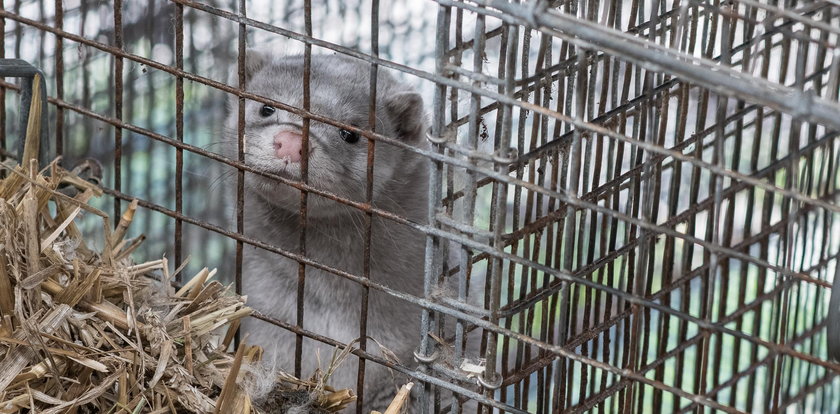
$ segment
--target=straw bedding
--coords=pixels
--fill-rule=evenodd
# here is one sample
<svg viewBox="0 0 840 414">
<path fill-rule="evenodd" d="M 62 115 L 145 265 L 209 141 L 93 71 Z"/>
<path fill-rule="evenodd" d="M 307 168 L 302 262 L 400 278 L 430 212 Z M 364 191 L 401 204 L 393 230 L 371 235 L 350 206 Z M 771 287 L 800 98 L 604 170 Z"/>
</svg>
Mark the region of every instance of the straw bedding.
<svg viewBox="0 0 840 414">
<path fill-rule="evenodd" d="M 339 410 L 355 400 L 351 390 L 333 391 L 320 380 L 302 381 L 278 371 L 267 371 L 258 365 L 261 349 L 242 344 L 234 355 L 228 351 L 240 319 L 251 314 L 243 299 L 213 278 L 216 271 L 203 269 L 177 290 L 170 284 L 178 271 L 170 273 L 166 258 L 136 265 L 129 256 L 142 240 L 124 238 L 138 204 L 130 203 L 115 228 L 107 214 L 87 204 L 90 199 L 101 194 L 99 188 L 54 164 L 39 173 L 32 162 L 30 168 L 14 167 L 0 185 L 0 361 L 0 412 L 7 413 L 33 408 L 42 413 L 73 412 L 284 412 L 295 404 L 324 412 Z M 83 214 L 99 217 L 105 240 L 86 240 L 74 222 Z"/>
</svg>

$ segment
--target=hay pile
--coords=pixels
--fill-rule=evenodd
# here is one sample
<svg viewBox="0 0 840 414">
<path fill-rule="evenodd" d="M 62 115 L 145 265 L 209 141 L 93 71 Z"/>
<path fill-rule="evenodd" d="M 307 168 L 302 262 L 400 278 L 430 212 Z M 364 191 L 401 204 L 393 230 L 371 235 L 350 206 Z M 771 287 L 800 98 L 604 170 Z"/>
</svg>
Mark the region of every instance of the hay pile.
<svg viewBox="0 0 840 414">
<path fill-rule="evenodd" d="M 143 239 L 124 238 L 138 204 L 132 201 L 115 227 L 107 214 L 87 204 L 91 198 L 101 195 L 100 188 L 53 163 L 43 171 L 37 171 L 37 123 L 30 118 L 23 166 L 4 166 L 5 178 L 0 181 L 0 414 L 25 411 L 45 413 L 130 413 L 193 412 L 249 413 L 274 412 L 293 402 L 288 399 L 303 393 L 312 397 L 308 403 L 315 410 L 334 413 L 356 400 L 350 390 L 332 390 L 321 380 L 303 381 L 281 372 L 259 373 L 260 348 L 241 344 L 233 355 L 228 350 L 241 319 L 252 312 L 231 288 L 213 280 L 214 272 L 205 268 L 177 290 L 170 283 L 180 269 L 170 272 L 166 258 L 136 265 L 129 257 Z M 87 240 L 74 222 L 82 213 L 100 218 L 105 240 Z M 250 393 L 260 374 L 263 389 L 268 378 L 270 393 L 253 402 Z M 40 117 L 37 99 L 33 99 L 32 118 Z"/>
<path fill-rule="evenodd" d="M 176 291 L 170 283 L 176 273 L 170 273 L 166 258 L 136 265 L 128 257 L 142 240 L 124 238 L 138 204 L 132 201 L 114 229 L 107 214 L 86 204 L 89 199 L 102 193 L 97 187 L 52 163 L 46 174 L 36 172 L 33 160 L 31 168 L 16 167 L 0 184 L 0 354 L 0 413 L 12 413 L 28 407 L 44 413 L 70 412 L 208 412 L 239 413 L 262 412 L 245 391 L 262 351 L 257 347 L 241 345 L 234 356 L 227 352 L 240 319 L 252 313 L 242 298 L 217 281 L 211 281 L 215 272 L 205 268 Z M 356 399 L 349 390 L 335 391 L 317 381 L 303 381 L 279 372 L 272 373 L 275 384 L 272 404 L 296 393 L 317 394 L 312 408 L 336 412 Z M 73 221 L 83 212 L 101 217 L 104 238 L 99 249 L 83 237 Z"/>
</svg>

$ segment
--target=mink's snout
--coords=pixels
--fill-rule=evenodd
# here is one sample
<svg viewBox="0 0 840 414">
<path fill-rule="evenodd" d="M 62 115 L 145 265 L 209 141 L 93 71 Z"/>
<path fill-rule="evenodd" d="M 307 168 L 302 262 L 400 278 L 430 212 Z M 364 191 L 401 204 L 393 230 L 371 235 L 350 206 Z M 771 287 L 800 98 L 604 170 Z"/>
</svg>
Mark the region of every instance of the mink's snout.
<svg viewBox="0 0 840 414">
<path fill-rule="evenodd" d="M 300 162 L 302 155 L 302 144 L 303 138 L 301 134 L 295 131 L 282 131 L 275 134 L 273 141 L 275 157 L 292 162 Z"/>
</svg>

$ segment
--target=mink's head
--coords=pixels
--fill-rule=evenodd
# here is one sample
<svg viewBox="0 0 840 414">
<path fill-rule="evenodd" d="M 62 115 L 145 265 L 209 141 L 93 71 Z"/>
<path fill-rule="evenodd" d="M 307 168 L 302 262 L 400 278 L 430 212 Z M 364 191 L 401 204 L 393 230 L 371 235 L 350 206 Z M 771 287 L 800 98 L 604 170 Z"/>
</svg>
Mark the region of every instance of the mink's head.
<svg viewBox="0 0 840 414">
<path fill-rule="evenodd" d="M 364 201 L 366 192 L 368 139 L 355 132 L 312 119 L 309 125 L 308 184 L 316 188 L 355 201 Z M 311 59 L 310 82 L 310 111 L 315 114 L 370 131 L 370 66 L 360 61 L 337 55 L 313 55 Z M 252 100 L 245 101 L 244 155 L 246 164 L 258 170 L 282 176 L 295 181 L 301 180 L 303 118 L 299 115 Z M 380 68 L 377 77 L 375 117 L 375 132 L 416 147 L 423 146 L 425 125 L 423 102 L 419 94 L 402 84 Z M 304 88 L 304 56 L 286 56 L 248 50 L 246 64 L 246 91 L 298 108 L 303 108 Z M 422 158 L 405 149 L 380 141 L 375 143 L 373 179 L 373 202 L 399 207 L 401 192 L 407 189 L 417 190 L 425 185 L 426 175 Z M 300 198 L 299 190 L 270 178 L 246 172 L 245 184 L 250 194 L 254 194 L 274 207 L 289 211 L 297 211 Z M 238 155 L 238 97 L 231 98 L 225 126 L 225 154 L 235 160 Z M 321 197 L 309 197 L 308 217 L 334 216 L 342 211 L 341 205 Z M 232 77 L 234 86 L 237 76 L 235 72 Z"/>
</svg>

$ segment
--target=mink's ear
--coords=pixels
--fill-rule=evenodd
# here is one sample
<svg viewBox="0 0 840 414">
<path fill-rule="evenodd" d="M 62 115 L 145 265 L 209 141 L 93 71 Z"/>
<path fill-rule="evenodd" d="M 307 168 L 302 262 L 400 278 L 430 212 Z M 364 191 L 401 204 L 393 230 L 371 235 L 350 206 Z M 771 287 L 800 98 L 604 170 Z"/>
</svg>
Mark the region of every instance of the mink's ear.
<svg viewBox="0 0 840 414">
<path fill-rule="evenodd" d="M 250 48 L 245 51 L 245 66 L 244 64 L 246 82 L 252 79 L 257 72 L 269 63 L 270 57 L 268 53 L 257 49 Z M 229 83 L 232 86 L 236 87 L 238 84 L 239 75 L 238 68 L 238 62 L 234 64 L 230 74 Z"/>
<path fill-rule="evenodd" d="M 422 139 L 425 126 L 425 117 L 423 101 L 422 97 L 416 92 L 401 92 L 391 95 L 385 99 L 384 105 L 388 118 L 394 126 L 397 136 L 396 138 L 409 142 L 417 142 Z"/>
<path fill-rule="evenodd" d="M 245 67 L 246 79 L 250 80 L 253 75 L 269 63 L 270 58 L 267 52 L 254 49 L 247 49 L 245 53 Z"/>
</svg>

